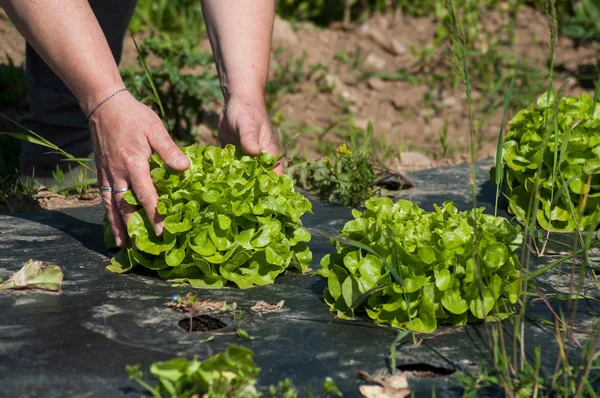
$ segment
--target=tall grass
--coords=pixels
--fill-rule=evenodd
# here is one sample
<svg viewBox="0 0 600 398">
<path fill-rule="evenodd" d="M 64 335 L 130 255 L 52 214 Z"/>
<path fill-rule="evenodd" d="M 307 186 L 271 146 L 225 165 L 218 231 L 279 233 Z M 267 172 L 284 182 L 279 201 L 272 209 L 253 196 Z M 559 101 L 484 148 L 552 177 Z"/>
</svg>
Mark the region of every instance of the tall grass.
<svg viewBox="0 0 600 398">
<path fill-rule="evenodd" d="M 594 351 L 600 336 L 600 321 L 595 327 L 579 358 L 572 358 L 573 344 L 579 344 L 574 338 L 574 326 L 578 301 L 586 273 L 587 251 L 599 244 L 591 240 L 592 230 L 585 237 L 579 232 L 573 244 L 573 253 L 557 260 L 531 273 L 532 253 L 528 249 L 537 232 L 537 210 L 540 205 L 539 195 L 532 195 L 525 220 L 524 243 L 521 255 L 524 275 L 518 313 L 508 322 L 512 333 L 507 333 L 502 324 L 484 322 L 488 348 L 492 357 L 492 370 L 482 368 L 483 376 L 476 376 L 470 385 L 475 390 L 486 385 L 498 385 L 506 397 L 537 396 L 554 396 L 565 397 L 585 395 L 594 397 L 598 395 L 588 378 L 600 355 Z M 559 358 L 551 372 L 545 369 L 539 344 L 531 350 L 526 345 L 525 334 L 526 311 L 532 296 L 539 296 L 554 315 L 553 329 Z M 471 160 L 469 170 L 469 178 L 474 209 L 476 207 L 476 171 L 474 165 L 474 142 L 475 134 L 472 117 L 471 87 L 468 68 L 465 57 L 468 46 L 452 0 L 446 0 L 445 4 L 451 19 L 452 31 L 452 62 L 454 73 L 464 83 L 469 113 Z M 556 312 L 542 292 L 533 285 L 534 279 L 565 262 L 570 262 L 569 285 L 566 314 Z M 550 64 L 547 79 L 547 95 L 555 98 L 554 107 L 559 105 L 559 93 L 554 89 L 553 76 L 558 29 L 555 0 L 546 0 L 546 11 L 550 33 Z M 503 179 L 502 147 L 506 115 L 515 85 L 516 69 L 504 103 L 502 123 L 498 138 L 496 157 L 496 173 L 494 181 L 497 185 L 495 204 L 496 215 Z M 556 111 L 552 119 L 545 120 L 545 127 L 541 145 L 542 155 L 552 134 L 557 137 Z M 559 179 L 558 168 L 565 154 L 566 146 L 563 142 L 560 160 L 555 150 L 553 177 Z M 535 177 L 533 192 L 539 192 L 543 163 L 540 161 Z M 527 354 L 533 350 L 533 361 Z M 584 261 L 577 264 L 580 254 Z M 573 216 L 580 209 L 572 209 Z M 476 229 L 474 242 L 478 242 Z M 556 141 L 555 148 L 562 146 Z M 510 350 L 507 344 L 512 339 Z M 574 365 L 575 360 L 580 364 Z"/>
<path fill-rule="evenodd" d="M 80 193 L 86 190 L 89 186 L 97 184 L 96 171 L 87 164 L 92 159 L 82 158 L 77 158 L 72 155 L 40 135 L 28 129 L 16 121 L 0 112 L 0 116 L 26 132 L 4 132 L 0 131 L 0 136 L 7 136 L 21 141 L 25 141 L 48 149 L 63 156 L 64 158 L 60 160 L 81 166 L 81 177 L 74 176 L 73 180 L 75 181 L 71 186 L 63 187 L 59 191 L 67 193 L 75 190 Z M 18 183 L 20 175 L 20 170 L 15 175 L 7 180 L 0 181 L 0 201 L 6 203 L 11 211 L 13 210 L 8 200 L 8 193 L 12 191 L 29 195 L 32 188 Z M 59 184 L 61 176 L 64 180 L 64 172 L 57 167 L 57 171 L 53 174 Z M 35 173 L 31 176 L 24 177 L 30 177 L 35 181 Z M 88 172 L 90 176 L 88 179 Z"/>
</svg>

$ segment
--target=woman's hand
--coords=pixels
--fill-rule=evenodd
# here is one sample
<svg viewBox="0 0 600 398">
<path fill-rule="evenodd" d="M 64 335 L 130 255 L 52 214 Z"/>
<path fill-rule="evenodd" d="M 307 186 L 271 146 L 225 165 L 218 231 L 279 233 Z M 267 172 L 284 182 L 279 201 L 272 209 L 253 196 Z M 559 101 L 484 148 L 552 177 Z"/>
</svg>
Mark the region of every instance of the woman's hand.
<svg viewBox="0 0 600 398">
<path fill-rule="evenodd" d="M 139 102 L 127 91 L 116 95 L 96 110 L 90 118 L 90 127 L 94 143 L 95 159 L 97 167 L 99 185 L 111 187 L 115 190 L 126 188 L 133 189 L 137 199 L 145 210 L 157 236 L 163 235 L 163 217 L 157 213 L 158 196 L 150 174 L 148 161 L 154 150 L 168 166 L 177 171 L 184 171 L 190 166 L 189 160 L 171 139 L 159 117 L 147 106 Z M 115 239 L 116 246 L 122 247 L 128 239 L 127 230 L 127 223 L 132 213 L 136 211 L 135 207 L 126 203 L 123 198 L 124 193 L 102 192 L 102 199 Z"/>
<path fill-rule="evenodd" d="M 277 156 L 280 154 L 279 140 L 277 135 L 273 132 L 264 102 L 261 97 L 251 98 L 246 98 L 231 96 L 227 102 L 220 116 L 219 127 L 219 139 L 222 146 L 229 144 L 240 146 L 245 153 L 252 156 L 258 156 L 263 152 L 267 152 Z M 279 161 L 274 170 L 279 174 L 283 174 L 283 166 Z"/>
</svg>

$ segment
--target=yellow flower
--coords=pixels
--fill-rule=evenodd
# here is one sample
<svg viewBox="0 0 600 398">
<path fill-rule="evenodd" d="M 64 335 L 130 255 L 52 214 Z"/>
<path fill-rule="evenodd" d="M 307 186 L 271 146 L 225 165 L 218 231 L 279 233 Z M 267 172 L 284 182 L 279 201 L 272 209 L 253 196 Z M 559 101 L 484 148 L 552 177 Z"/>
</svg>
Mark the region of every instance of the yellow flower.
<svg viewBox="0 0 600 398">
<path fill-rule="evenodd" d="M 323 163 L 329 163 L 330 161 L 328 157 L 325 157 L 322 159 Z"/>
<path fill-rule="evenodd" d="M 352 151 L 347 147 L 345 143 L 343 143 L 337 148 L 336 153 L 336 154 L 339 158 L 339 156 L 344 155 L 350 156 L 352 155 Z"/>
</svg>

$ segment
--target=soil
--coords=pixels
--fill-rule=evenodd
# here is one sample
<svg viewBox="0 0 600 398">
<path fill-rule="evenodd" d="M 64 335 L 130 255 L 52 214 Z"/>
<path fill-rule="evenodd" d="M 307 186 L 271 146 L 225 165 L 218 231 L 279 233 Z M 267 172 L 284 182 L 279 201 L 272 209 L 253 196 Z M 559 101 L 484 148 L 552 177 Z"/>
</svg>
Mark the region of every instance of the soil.
<svg viewBox="0 0 600 398">
<path fill-rule="evenodd" d="M 178 322 L 178 326 L 184 330 L 188 332 L 203 332 L 221 329 L 227 327 L 225 323 L 218 319 L 207 315 L 199 315 L 191 318 L 187 317 L 183 319 Z"/>
<path fill-rule="evenodd" d="M 313 81 L 306 81 L 299 89 L 283 98 L 280 109 L 286 121 L 323 127 L 329 126 L 340 112 L 340 96 L 346 100 L 358 126 L 365 127 L 369 121 L 375 125 L 375 135 L 394 148 L 399 145 L 411 154 L 408 158 L 402 157 L 398 163 L 405 171 L 422 169 L 465 161 L 469 158 L 469 131 L 467 107 L 463 88 L 453 89 L 450 82 L 443 82 L 433 90 L 436 108 L 433 114 L 428 114 L 427 96 L 432 94 L 426 84 L 417 84 L 404 81 L 387 81 L 377 78 L 364 79 L 360 76 L 368 72 L 393 73 L 403 68 L 408 74 L 423 71 L 411 49 L 422 49 L 433 42 L 439 22 L 434 17 L 412 18 L 389 15 L 375 15 L 362 25 L 345 30 L 342 26 L 319 29 L 309 24 L 299 24 L 293 31 L 285 21 L 277 20 L 273 44 L 274 48 L 285 48 L 285 52 L 274 57 L 275 65 L 287 62 L 291 56 L 297 58 L 305 52 L 307 65 L 321 64 L 329 68 L 328 81 L 336 84 L 333 93 L 325 93 L 316 89 Z M 529 7 L 524 7 L 519 11 L 515 28 L 516 44 L 510 48 L 500 48 L 505 53 L 521 57 L 521 64 L 541 68 L 545 68 L 549 54 L 549 31 L 545 16 Z M 556 68 L 568 73 L 555 76 L 555 85 L 565 84 L 564 93 L 576 96 L 583 92 L 593 93 L 591 88 L 585 88 L 570 75 L 575 74 L 582 65 L 596 65 L 599 46 L 595 44 L 580 45 L 567 38 L 560 38 L 556 52 Z M 481 147 L 478 153 L 479 158 L 494 156 L 502 116 L 501 106 L 487 118 L 476 111 L 475 119 L 481 123 Z M 498 11 L 481 17 L 490 31 L 500 31 L 506 22 Z M 439 135 L 448 123 L 448 141 L 455 150 L 450 156 L 442 157 Z M 448 71 L 447 61 L 439 51 L 433 57 L 430 73 Z M 358 68 L 333 59 L 340 51 L 350 56 L 358 52 L 359 56 Z M 309 157 L 314 136 L 300 136 L 300 146 Z M 475 90 L 473 94 L 475 100 L 484 94 Z M 413 153 L 423 153 L 427 158 Z"/>
<path fill-rule="evenodd" d="M 418 363 L 414 364 L 399 365 L 395 368 L 402 372 L 415 377 L 436 378 L 441 377 L 445 377 L 455 373 L 456 370 L 452 368 L 447 368 L 434 366 L 427 364 Z"/>
<path fill-rule="evenodd" d="M 5 200 L 0 201 L 0 213 L 37 211 L 43 209 L 48 210 L 54 210 L 66 208 L 92 206 L 101 204 L 101 198 L 97 189 L 90 189 L 86 192 L 79 195 L 65 195 L 49 191 L 41 187 L 28 195 L 21 193 L 8 193 Z"/>
<path fill-rule="evenodd" d="M 288 22 L 276 18 L 272 44 L 271 79 L 277 75 L 277 69 L 305 56 L 303 77 L 293 87 L 291 91 L 280 96 L 274 111 L 285 121 L 278 126 L 283 137 L 295 137 L 293 142 L 285 142 L 288 155 L 297 154 L 313 158 L 319 155 L 319 146 L 324 140 L 339 141 L 339 137 L 302 133 L 307 127 L 324 129 L 350 117 L 357 126 L 365 128 L 370 121 L 374 126 L 374 137 L 387 147 L 401 154 L 388 160 L 388 167 L 401 171 L 411 171 L 464 162 L 469 159 L 469 128 L 466 98 L 463 87 L 453 88 L 451 82 L 438 82 L 436 87 L 428 87 L 427 83 L 414 83 L 398 80 L 385 80 L 377 77 L 365 78 L 367 73 L 394 73 L 401 69 L 410 74 L 431 75 L 449 70 L 448 62 L 442 50 L 437 51 L 425 69 L 415 54 L 432 43 L 440 21 L 433 17 L 412 18 L 392 13 L 384 15 L 375 14 L 365 22 L 348 28 L 341 25 L 320 28 L 308 23 L 299 23 L 292 27 Z M 532 8 L 524 7 L 518 13 L 514 29 L 516 41 L 513 46 L 500 48 L 503 52 L 520 57 L 521 64 L 545 69 L 548 61 L 549 31 L 545 16 Z M 563 87 L 565 93 L 575 95 L 585 92 L 592 94 L 594 88 L 573 76 L 588 68 L 596 68 L 600 45 L 596 43 L 578 43 L 560 36 L 557 48 L 555 84 Z M 486 117 L 476 108 L 474 118 L 478 125 L 479 147 L 477 158 L 493 157 L 502 118 L 501 106 Z M 0 41 L 3 45 L 0 64 L 6 63 L 9 56 L 17 66 L 24 62 L 24 41 L 0 9 Z M 499 32 L 507 25 L 506 14 L 499 11 L 491 11 L 481 17 L 489 31 Z M 126 38 L 122 66 L 136 64 L 136 51 L 131 38 Z M 214 126 L 198 126 L 198 135 L 210 143 L 215 144 Z M 448 152 L 443 153 L 439 134 L 447 127 Z M 316 72 L 309 78 L 308 69 L 320 64 L 327 73 Z M 215 103 L 207 111 L 217 114 L 223 104 Z M 203 38 L 200 47 L 210 52 L 208 40 Z M 476 100 L 486 94 L 474 90 L 473 96 Z M 516 93 L 522 89 L 517 81 Z M 350 61 L 356 56 L 355 65 Z M 346 61 L 340 59 L 345 53 Z"/>
</svg>

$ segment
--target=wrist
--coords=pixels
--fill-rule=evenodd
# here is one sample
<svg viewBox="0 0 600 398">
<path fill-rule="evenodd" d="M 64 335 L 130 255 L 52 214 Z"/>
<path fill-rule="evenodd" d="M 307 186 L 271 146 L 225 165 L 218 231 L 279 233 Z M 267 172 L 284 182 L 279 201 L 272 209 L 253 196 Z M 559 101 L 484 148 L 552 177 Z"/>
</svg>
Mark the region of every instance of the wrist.
<svg viewBox="0 0 600 398">
<path fill-rule="evenodd" d="M 82 94 L 79 99 L 80 107 L 86 115 L 87 115 L 104 100 L 119 90 L 126 88 L 122 80 L 119 75 L 119 79 L 111 79 L 110 81 L 88 87 L 84 90 L 82 90 Z"/>
<path fill-rule="evenodd" d="M 252 85 L 247 83 L 241 84 L 237 84 L 231 81 L 233 79 L 222 79 L 221 87 L 224 98 L 227 103 L 232 98 L 240 98 L 254 101 L 255 102 L 258 100 L 264 102 L 265 88 L 265 84 L 258 84 Z M 255 80 L 254 78 L 249 80 Z"/>
<path fill-rule="evenodd" d="M 232 101 L 256 104 L 260 104 L 265 105 L 265 100 L 264 91 L 259 89 L 251 90 L 247 90 L 232 91 L 228 92 L 225 96 L 225 104 L 232 102 Z"/>
</svg>

